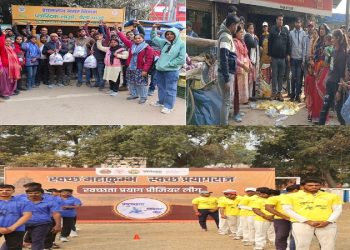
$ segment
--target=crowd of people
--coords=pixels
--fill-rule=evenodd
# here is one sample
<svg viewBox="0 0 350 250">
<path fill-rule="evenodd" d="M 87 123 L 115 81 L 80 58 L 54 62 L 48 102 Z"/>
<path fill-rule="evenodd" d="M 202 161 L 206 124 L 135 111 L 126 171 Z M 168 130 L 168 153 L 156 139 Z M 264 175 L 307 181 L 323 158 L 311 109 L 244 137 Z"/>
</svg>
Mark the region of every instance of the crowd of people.
<svg viewBox="0 0 350 250">
<path fill-rule="evenodd" d="M 227 125 L 230 117 L 237 122 L 241 122 L 244 113 L 240 111 L 240 105 L 247 104 L 251 101 L 256 101 L 256 93 L 262 80 L 270 84 L 271 92 L 271 99 L 282 102 L 286 99 L 298 103 L 305 101 L 308 115 L 305 119 L 315 124 L 324 125 L 329 119 L 329 112 L 332 108 L 336 113 L 340 124 L 350 124 L 350 101 L 349 97 L 350 83 L 350 57 L 348 41 L 350 30 L 346 31 L 345 26 L 332 31 L 327 24 L 323 23 L 316 27 L 315 21 L 310 20 L 304 28 L 302 18 L 295 18 L 294 27 L 291 31 L 288 25 L 284 25 L 284 16 L 281 14 L 276 17 L 276 22 L 272 27 L 266 22 L 262 22 L 262 35 L 257 37 L 255 24 L 245 21 L 244 17 L 237 17 L 237 7 L 230 6 L 228 15 L 221 25 L 218 34 L 218 48 L 217 52 L 218 68 L 217 77 L 222 97 L 221 120 L 221 125 Z M 187 23 L 187 36 L 198 37 L 197 33 L 192 28 L 192 23 Z"/>
<path fill-rule="evenodd" d="M 321 249 L 334 250 L 335 248 L 337 230 L 336 221 L 342 213 L 342 205 L 341 196 L 326 192 L 321 189 L 323 182 L 316 178 L 308 178 L 302 181 L 300 185 L 291 185 L 286 187 L 283 191 L 270 189 L 266 187 L 252 188 L 245 188 L 245 195 L 239 195 L 236 190 L 230 189 L 222 191 L 224 195 L 218 198 L 211 196 L 212 192 L 206 191 L 201 191 L 200 196 L 192 200 L 194 212 L 198 218 L 202 231 L 207 231 L 207 219 L 209 215 L 214 219 L 220 235 L 227 235 L 237 241 L 241 241 L 244 246 L 251 246 L 255 250 L 264 250 L 269 244 L 274 245 L 276 250 L 306 250 L 310 249 L 311 243 L 314 236 L 317 237 Z"/>
<path fill-rule="evenodd" d="M 53 33 L 49 34 L 47 27 L 41 27 L 37 35 L 37 26 L 30 23 L 19 32 L 16 24 L 12 29 L 0 30 L 0 96 L 8 100 L 12 95 L 16 95 L 25 90 L 29 91 L 43 84 L 50 88 L 73 85 L 73 80 L 77 79 L 76 86 L 80 87 L 84 84 L 89 87 L 104 91 L 107 84 L 110 88 L 105 93 L 116 97 L 119 91 L 128 90 L 130 94 L 126 100 L 138 100 L 139 104 L 146 103 L 148 96 L 152 96 L 157 85 L 158 91 L 158 101 L 151 104 L 157 107 L 161 107 L 161 112 L 167 114 L 173 111 L 177 94 L 177 87 L 180 69 L 185 63 L 185 45 L 180 36 L 180 31 L 175 28 L 171 28 L 162 33 L 159 24 L 153 24 L 151 35 L 151 41 L 145 41 L 145 31 L 138 20 L 134 20 L 134 29 L 124 32 L 121 24 L 109 27 L 101 20 L 98 29 L 89 27 L 89 21 L 75 33 L 65 33 L 60 27 Z M 94 85 L 92 79 L 96 80 Z M 85 80 L 83 76 L 85 71 Z"/>
<path fill-rule="evenodd" d="M 69 242 L 68 236 L 73 237 L 78 236 L 76 229 L 77 208 L 82 205 L 81 201 L 77 198 L 73 196 L 73 189 L 67 189 L 58 190 L 53 188 L 44 191 L 40 183 L 31 182 L 23 185 L 26 193 L 15 195 L 15 186 L 7 184 L 0 184 L 0 236 L 4 237 L 5 241 L 1 248 L 3 250 L 20 250 L 24 248 L 30 248 L 33 250 L 47 250 L 60 248 L 56 242 L 56 235 L 60 232 L 59 240 L 62 242 Z"/>
</svg>

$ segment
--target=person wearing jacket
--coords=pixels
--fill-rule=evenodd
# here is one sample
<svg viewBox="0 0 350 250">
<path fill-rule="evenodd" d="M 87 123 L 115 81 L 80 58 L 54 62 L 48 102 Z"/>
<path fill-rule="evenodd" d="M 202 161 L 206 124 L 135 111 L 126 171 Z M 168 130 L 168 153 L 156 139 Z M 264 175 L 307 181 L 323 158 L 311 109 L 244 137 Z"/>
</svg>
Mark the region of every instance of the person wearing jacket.
<svg viewBox="0 0 350 250">
<path fill-rule="evenodd" d="M 301 102 L 300 95 L 301 95 L 302 81 L 301 83 L 302 78 L 303 64 L 303 51 L 305 50 L 304 46 L 304 42 L 306 35 L 305 31 L 303 31 L 302 26 L 302 20 L 298 17 L 295 22 L 295 28 L 290 32 L 291 50 L 291 69 L 292 73 L 291 86 L 291 96 L 290 100 L 292 101 Z"/>
<path fill-rule="evenodd" d="M 24 72 L 23 68 L 25 65 L 25 53 L 22 49 L 21 46 L 23 41 L 23 37 L 21 36 L 16 36 L 15 43 L 12 45 L 14 46 L 14 50 L 16 53 L 18 57 L 18 59 L 22 68 L 21 73 L 21 79 L 18 79 L 17 84 L 17 88 L 15 92 L 15 94 L 19 93 L 19 91 L 23 90 L 27 90 L 27 88 L 23 82 L 22 77 L 23 79 Z"/>
<path fill-rule="evenodd" d="M 30 90 L 34 87 L 36 87 L 35 85 L 35 81 L 37 70 L 39 64 L 39 60 L 41 56 L 41 52 L 39 48 L 36 43 L 36 37 L 34 36 L 29 36 L 27 42 L 23 43 L 21 47 L 25 52 L 26 63 L 25 63 L 27 75 L 27 89 Z"/>
<path fill-rule="evenodd" d="M 68 36 L 67 35 L 63 35 L 61 40 L 62 46 L 62 48 L 60 52 L 59 52 L 62 56 L 63 57 L 68 53 L 69 53 L 73 54 L 74 48 L 74 42 L 70 41 Z M 63 84 L 66 86 L 70 85 L 70 82 L 72 78 L 73 67 L 73 63 L 75 62 L 64 62 L 63 65 L 63 69 L 64 77 Z"/>
<path fill-rule="evenodd" d="M 132 95 L 126 98 L 129 100 L 140 98 L 139 100 L 139 104 L 143 104 L 147 101 L 148 91 L 147 87 L 148 85 L 148 74 L 152 67 L 154 56 L 154 52 L 151 46 L 148 45 L 144 40 L 144 35 L 140 34 L 135 35 L 133 41 L 128 40 L 128 38 L 121 32 L 117 32 L 119 37 L 129 50 L 129 54 L 128 58 L 126 62 L 127 69 L 126 74 L 127 81 L 131 89 L 135 88 L 137 93 L 131 93 Z"/>
<path fill-rule="evenodd" d="M 229 14 L 226 19 L 224 24 L 221 24 L 220 29 L 218 33 L 218 48 L 217 52 L 218 66 L 218 81 L 222 99 L 222 103 L 220 115 L 220 125 L 229 125 L 229 119 L 230 107 L 233 99 L 234 87 L 234 75 L 236 72 L 236 57 L 237 59 L 236 49 L 235 44 L 234 46 L 232 35 L 235 34 L 239 21 L 240 21 L 238 17 L 231 14 Z"/>
<path fill-rule="evenodd" d="M 99 35 L 97 42 L 97 48 L 102 51 L 106 53 L 104 61 L 105 67 L 103 79 L 109 82 L 110 86 L 110 90 L 108 93 L 112 96 L 117 96 L 119 89 L 120 81 L 122 76 L 121 72 L 122 68 L 121 59 L 128 59 L 128 52 L 123 48 L 119 45 L 117 40 L 112 38 L 110 41 L 110 47 L 106 47 L 102 46 L 102 35 Z"/>
<path fill-rule="evenodd" d="M 41 81 L 44 85 L 48 85 L 49 83 L 49 70 L 48 65 L 49 67 L 48 58 L 44 53 L 43 55 L 43 49 L 45 45 L 47 42 L 47 38 L 45 35 L 41 35 L 40 38 L 40 43 L 38 43 L 39 48 L 41 52 L 41 56 L 39 60 L 39 64 L 37 72 L 36 83 L 37 86 L 39 86 Z"/>
<path fill-rule="evenodd" d="M 165 32 L 165 39 L 157 36 L 156 27 L 159 25 L 154 24 L 152 28 L 151 37 L 154 44 L 161 48 L 161 54 L 156 64 L 157 76 L 158 91 L 158 95 L 159 101 L 154 106 L 163 106 L 161 113 L 168 114 L 173 111 L 177 93 L 177 85 L 179 77 L 179 71 L 182 65 L 184 65 L 186 60 L 186 48 L 185 43 L 181 41 L 180 34 L 179 30 L 175 28 L 171 28 Z"/>
<path fill-rule="evenodd" d="M 268 44 L 268 54 L 272 59 L 271 63 L 272 71 L 272 95 L 271 99 L 274 99 L 280 101 L 284 101 L 282 94 L 282 90 L 283 78 L 285 72 L 286 64 L 286 58 L 289 63 L 290 59 L 290 45 L 289 32 L 287 28 L 283 26 L 283 15 L 281 14 L 276 17 L 276 25 L 272 26 L 269 37 Z"/>
<path fill-rule="evenodd" d="M 56 53 L 60 53 L 62 46 L 61 42 L 58 39 L 58 35 L 55 33 L 51 33 L 50 37 L 50 41 L 44 45 L 43 52 L 41 52 L 49 58 L 52 54 Z M 61 87 L 64 86 L 63 83 L 63 65 L 49 65 L 49 88 L 53 88 L 53 87 L 55 83 L 55 75 L 57 76 L 57 80 L 56 84 Z"/>
</svg>

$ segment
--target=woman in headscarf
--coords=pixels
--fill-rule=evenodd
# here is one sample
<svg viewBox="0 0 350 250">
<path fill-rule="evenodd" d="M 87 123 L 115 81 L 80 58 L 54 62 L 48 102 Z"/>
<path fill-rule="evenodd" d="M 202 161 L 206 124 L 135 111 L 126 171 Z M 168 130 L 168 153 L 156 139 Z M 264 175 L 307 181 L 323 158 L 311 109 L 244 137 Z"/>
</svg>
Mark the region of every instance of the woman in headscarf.
<svg viewBox="0 0 350 250">
<path fill-rule="evenodd" d="M 173 111 L 177 94 L 177 87 L 179 76 L 179 71 L 181 67 L 185 64 L 186 60 L 186 50 L 185 43 L 181 40 L 180 35 L 180 31 L 176 28 L 172 28 L 166 31 L 165 32 L 165 38 L 158 37 L 156 29 L 158 26 L 156 23 L 152 28 L 151 36 L 152 38 L 152 42 L 161 49 L 161 53 L 159 58 L 156 63 L 156 68 L 157 72 L 156 75 L 158 90 L 158 95 L 159 101 L 153 104 L 156 106 L 163 107 L 161 113 L 168 114 Z"/>
<path fill-rule="evenodd" d="M 147 101 L 148 93 L 148 74 L 152 67 L 153 63 L 154 55 L 154 51 L 151 46 L 146 43 L 142 34 L 136 34 L 132 40 L 130 40 L 125 36 L 123 32 L 116 32 L 121 40 L 129 50 L 129 56 L 126 62 L 127 68 L 126 74 L 126 78 L 130 88 L 136 88 L 136 93 L 131 92 L 131 96 L 127 97 L 128 100 L 131 100 L 139 98 L 139 104 L 143 104 Z"/>
<path fill-rule="evenodd" d="M 21 68 L 20 63 L 17 55 L 12 46 L 11 47 L 12 42 L 11 38 L 7 37 L 5 33 L 3 33 L 0 28 L 0 95 L 6 100 L 10 98 L 10 96 L 14 94 L 17 86 L 17 80 L 20 79 L 21 73 L 20 74 Z"/>
<path fill-rule="evenodd" d="M 102 51 L 106 52 L 105 58 L 104 60 L 105 64 L 105 68 L 103 78 L 104 80 L 109 81 L 110 86 L 110 90 L 108 93 L 112 96 L 117 96 L 119 89 L 122 68 L 121 59 L 128 59 L 128 52 L 123 48 L 118 43 L 117 39 L 111 38 L 110 43 L 110 47 L 106 47 L 102 46 L 102 42 L 103 36 L 99 35 L 97 42 L 97 48 Z"/>
</svg>

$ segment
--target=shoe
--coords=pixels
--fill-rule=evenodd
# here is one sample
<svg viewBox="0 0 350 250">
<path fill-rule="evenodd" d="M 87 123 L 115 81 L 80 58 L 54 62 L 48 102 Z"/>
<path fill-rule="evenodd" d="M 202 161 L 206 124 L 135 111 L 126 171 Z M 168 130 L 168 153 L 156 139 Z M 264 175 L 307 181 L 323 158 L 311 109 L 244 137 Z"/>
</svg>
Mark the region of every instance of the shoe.
<svg viewBox="0 0 350 250">
<path fill-rule="evenodd" d="M 154 90 L 149 90 L 148 92 L 148 96 L 153 96 L 154 94 Z"/>
<path fill-rule="evenodd" d="M 32 88 L 38 88 L 40 86 L 36 85 L 33 85 Z"/>
<path fill-rule="evenodd" d="M 109 90 L 104 93 L 106 94 L 110 94 L 114 92 L 115 91 Z"/>
<path fill-rule="evenodd" d="M 244 242 L 243 245 L 246 246 L 252 246 L 255 244 L 251 242 Z"/>
<path fill-rule="evenodd" d="M 17 95 L 21 92 L 19 90 L 15 90 L 13 95 Z"/>
<path fill-rule="evenodd" d="M 11 98 L 8 96 L 3 96 L 3 99 L 8 100 Z"/>
<path fill-rule="evenodd" d="M 158 100 L 157 102 L 153 102 L 149 105 L 156 107 L 164 107 L 164 105 L 159 103 Z"/>
<path fill-rule="evenodd" d="M 115 92 L 113 91 L 108 95 L 113 96 L 117 96 L 118 94 L 118 92 Z"/>
<path fill-rule="evenodd" d="M 49 84 L 48 87 L 49 88 L 51 89 L 55 87 L 54 86 L 53 84 Z"/>
<path fill-rule="evenodd" d="M 298 95 L 295 99 L 296 102 L 301 103 L 301 100 L 299 96 Z"/>
<path fill-rule="evenodd" d="M 69 242 L 69 240 L 65 237 L 61 237 L 60 240 L 62 242 Z"/>
<path fill-rule="evenodd" d="M 98 90 L 100 91 L 104 91 L 104 87 L 99 87 Z"/>
<path fill-rule="evenodd" d="M 89 87 L 91 87 L 91 83 L 90 82 L 86 82 L 86 86 Z"/>
<path fill-rule="evenodd" d="M 241 118 L 240 114 L 236 114 L 238 115 L 234 115 L 233 120 L 237 122 L 242 122 L 242 118 Z"/>
<path fill-rule="evenodd" d="M 78 87 L 81 87 L 82 85 L 83 84 L 79 82 L 75 85 Z"/>
<path fill-rule="evenodd" d="M 18 90 L 22 91 L 26 91 L 28 89 L 25 87 L 18 87 Z"/>
<path fill-rule="evenodd" d="M 125 99 L 130 100 L 138 99 L 138 96 L 130 96 Z"/>
<path fill-rule="evenodd" d="M 238 236 L 236 236 L 232 238 L 235 240 L 240 240 L 242 238 Z"/>
<path fill-rule="evenodd" d="M 276 98 L 277 94 L 272 94 L 270 98 L 270 101 L 276 100 Z"/>
<path fill-rule="evenodd" d="M 43 250 L 53 250 L 50 248 L 46 248 Z"/>
<path fill-rule="evenodd" d="M 143 104 L 147 102 L 147 99 L 141 99 L 141 101 L 140 99 L 138 103 L 140 104 Z"/>
<path fill-rule="evenodd" d="M 58 86 L 60 87 L 64 87 L 65 85 L 61 83 L 59 83 Z"/>
<path fill-rule="evenodd" d="M 61 247 L 59 245 L 54 242 L 52 248 L 53 249 L 59 249 Z"/>
<path fill-rule="evenodd" d="M 163 110 L 162 108 L 161 113 L 166 114 L 170 114 L 173 110 L 174 109 L 169 109 L 165 107 L 163 107 Z"/>
<path fill-rule="evenodd" d="M 284 102 L 284 99 L 281 93 L 278 93 L 276 99 L 277 100 L 281 102 Z"/>
<path fill-rule="evenodd" d="M 120 88 L 119 86 L 119 91 L 128 91 L 128 90 L 127 86 L 121 86 Z"/>
<path fill-rule="evenodd" d="M 76 231 L 74 231 L 72 230 L 69 236 L 72 237 L 78 237 L 79 236 Z"/>
</svg>

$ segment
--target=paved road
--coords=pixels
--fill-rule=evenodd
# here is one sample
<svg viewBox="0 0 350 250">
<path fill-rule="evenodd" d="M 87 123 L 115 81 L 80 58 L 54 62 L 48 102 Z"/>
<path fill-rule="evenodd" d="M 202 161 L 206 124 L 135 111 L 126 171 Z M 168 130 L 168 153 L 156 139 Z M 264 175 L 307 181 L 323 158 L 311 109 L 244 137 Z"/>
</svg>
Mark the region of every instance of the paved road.
<svg viewBox="0 0 350 250">
<path fill-rule="evenodd" d="M 151 106 L 150 103 L 157 100 L 157 93 L 149 99 L 147 103 L 142 105 L 138 104 L 138 100 L 129 101 L 125 99 L 128 95 L 128 91 L 119 92 L 118 96 L 112 97 L 94 88 L 89 88 L 84 85 L 79 88 L 75 86 L 59 87 L 53 89 L 49 89 L 44 85 L 29 91 L 22 91 L 20 95 L 12 97 L 7 101 L 0 100 L 0 125 L 182 125 L 186 124 L 185 99 L 177 98 L 174 111 L 170 114 L 161 114 L 160 108 Z"/>
</svg>

